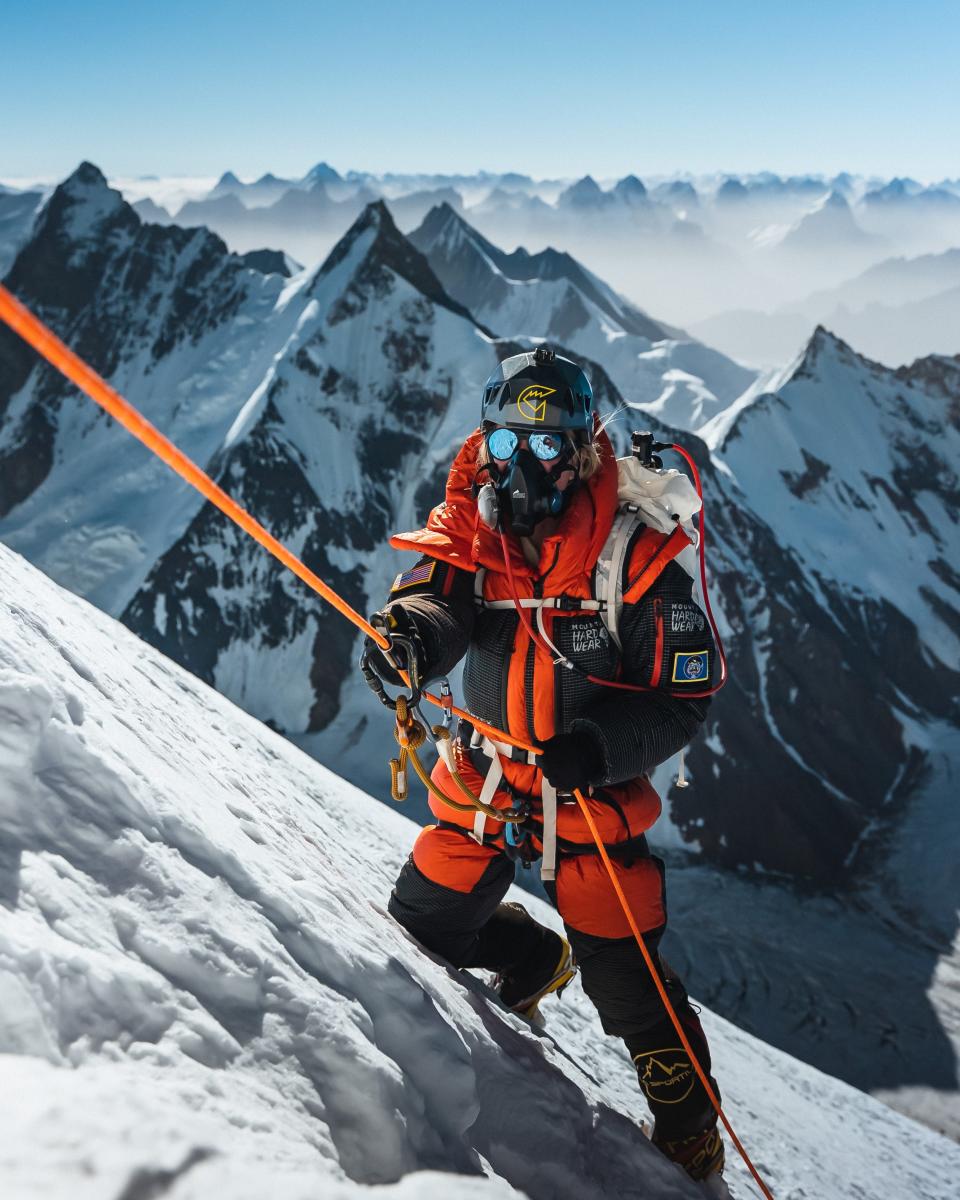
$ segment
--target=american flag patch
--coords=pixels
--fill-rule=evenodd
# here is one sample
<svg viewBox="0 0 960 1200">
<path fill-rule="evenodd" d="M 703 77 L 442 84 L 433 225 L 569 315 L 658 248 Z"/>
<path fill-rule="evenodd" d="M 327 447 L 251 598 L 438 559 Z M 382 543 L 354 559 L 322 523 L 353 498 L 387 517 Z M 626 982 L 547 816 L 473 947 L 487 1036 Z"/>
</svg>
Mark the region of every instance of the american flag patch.
<svg viewBox="0 0 960 1200">
<path fill-rule="evenodd" d="M 436 559 L 428 562 L 419 564 L 409 570 L 398 575 L 393 584 L 392 592 L 396 592 L 410 587 L 427 583 L 431 580 L 437 565 Z"/>
</svg>

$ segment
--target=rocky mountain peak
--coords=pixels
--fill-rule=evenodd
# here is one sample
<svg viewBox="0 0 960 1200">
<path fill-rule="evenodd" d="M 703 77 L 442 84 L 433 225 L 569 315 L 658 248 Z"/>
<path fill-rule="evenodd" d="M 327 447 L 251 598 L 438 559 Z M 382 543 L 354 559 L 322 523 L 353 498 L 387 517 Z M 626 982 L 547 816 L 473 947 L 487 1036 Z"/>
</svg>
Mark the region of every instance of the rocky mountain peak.
<svg viewBox="0 0 960 1200">
<path fill-rule="evenodd" d="M 127 205 L 119 191 L 110 188 L 104 174 L 94 165 L 85 161 L 56 189 L 44 209 L 40 224 L 49 232 L 56 232 L 64 238 L 90 240 L 97 239 L 103 234 L 103 225 L 124 211 L 133 217 L 132 209 Z"/>
<path fill-rule="evenodd" d="M 829 208 L 846 211 L 850 209 L 849 203 L 846 198 L 839 190 L 832 189 L 820 204 L 819 207 L 825 209 Z"/>
<path fill-rule="evenodd" d="M 850 367 L 875 365 L 861 356 L 839 337 L 821 324 L 817 324 L 798 360 L 791 377 L 809 377 L 821 372 L 828 362 L 835 362 Z"/>
<path fill-rule="evenodd" d="M 348 291 L 352 297 L 347 306 L 351 314 L 356 310 L 356 305 L 372 288 L 378 291 L 389 287 L 388 272 L 402 278 L 429 300 L 473 321 L 474 319 L 465 307 L 453 300 L 444 289 L 425 256 L 397 227 L 385 202 L 379 199 L 367 205 L 321 266 L 310 285 L 311 293 L 338 268 L 352 257 L 356 258 L 343 293 L 345 303 Z"/>
<path fill-rule="evenodd" d="M 602 205 L 606 197 L 606 195 L 591 175 L 586 175 L 563 191 L 558 198 L 558 207 L 592 207 Z"/>
<path fill-rule="evenodd" d="M 642 203 L 648 199 L 647 189 L 639 178 L 631 174 L 619 180 L 613 189 L 613 194 L 620 199 L 629 203 Z"/>
<path fill-rule="evenodd" d="M 448 201 L 443 201 L 429 210 L 418 228 L 415 232 L 417 240 L 414 244 L 432 243 L 441 238 L 446 238 L 453 232 L 466 231 L 471 228 Z"/>
<path fill-rule="evenodd" d="M 101 170 L 85 161 L 53 193 L 40 212 L 31 238 L 19 253 L 7 278 L 8 285 L 28 302 L 63 312 L 72 312 L 81 305 L 88 294 L 90 277 L 102 269 L 118 248 L 131 243 L 143 223 L 117 190 L 110 188 Z"/>
<path fill-rule="evenodd" d="M 318 183 L 334 182 L 339 183 L 344 181 L 339 173 L 325 161 L 321 161 L 308 171 L 303 180 L 304 184 L 311 185 Z"/>
</svg>

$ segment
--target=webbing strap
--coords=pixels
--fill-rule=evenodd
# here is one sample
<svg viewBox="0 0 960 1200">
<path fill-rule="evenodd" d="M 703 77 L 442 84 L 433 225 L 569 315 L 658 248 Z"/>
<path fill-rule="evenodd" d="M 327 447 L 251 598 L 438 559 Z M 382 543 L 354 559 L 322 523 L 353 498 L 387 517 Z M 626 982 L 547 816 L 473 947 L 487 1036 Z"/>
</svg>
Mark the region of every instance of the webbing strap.
<svg viewBox="0 0 960 1200">
<path fill-rule="evenodd" d="M 490 762 L 490 767 L 485 778 L 479 797 L 480 802 L 488 805 L 492 804 L 493 799 L 503 775 L 502 761 L 499 754 L 493 753 Z M 482 845 L 484 836 L 486 817 L 482 811 L 478 810 L 474 822 L 472 835 L 475 841 Z"/>
<path fill-rule="evenodd" d="M 552 609 L 558 609 L 571 612 L 582 611 L 598 612 L 604 608 L 606 602 L 594 599 L 584 599 L 559 596 L 560 597 L 528 598 L 521 598 L 518 602 L 520 607 L 533 610 Z M 511 599 L 494 601 L 488 600 L 482 600 L 483 607 L 490 609 L 513 609 L 517 608 L 517 602 Z"/>
<path fill-rule="evenodd" d="M 556 646 L 547 634 L 544 622 L 543 613 L 543 608 L 537 610 L 536 616 L 538 631 L 544 642 L 555 655 L 554 662 L 555 665 L 562 665 L 569 668 L 573 665 L 570 661 Z"/>
<path fill-rule="evenodd" d="M 503 755 L 512 761 L 524 762 L 530 765 L 535 765 L 539 756 L 539 751 L 520 751 L 519 755 L 516 747 L 506 743 L 496 741 L 475 731 L 471 743 L 472 748 L 478 748 L 489 758 L 494 761 L 499 761 L 499 757 Z"/>
<path fill-rule="evenodd" d="M 629 542 L 641 520 L 640 516 L 635 510 L 625 509 L 620 512 L 608 537 L 608 544 L 612 541 L 612 548 L 609 557 L 602 555 L 606 572 L 604 621 L 610 636 L 619 649 L 622 649 L 619 633 L 619 606 L 622 606 L 622 569 Z"/>
<path fill-rule="evenodd" d="M 544 776 L 541 785 L 541 793 L 543 816 L 541 871 L 541 881 L 554 881 L 556 877 L 557 843 L 557 791 Z"/>
</svg>

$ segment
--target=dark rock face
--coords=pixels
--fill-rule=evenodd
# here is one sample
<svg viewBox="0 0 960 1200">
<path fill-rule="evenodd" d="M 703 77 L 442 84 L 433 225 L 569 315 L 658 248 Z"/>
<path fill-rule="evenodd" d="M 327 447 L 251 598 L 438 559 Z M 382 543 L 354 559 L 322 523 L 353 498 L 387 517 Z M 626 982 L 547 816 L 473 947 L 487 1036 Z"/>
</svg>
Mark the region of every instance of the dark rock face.
<svg viewBox="0 0 960 1200">
<path fill-rule="evenodd" d="M 264 249 L 248 252 L 240 256 L 244 264 L 265 274 L 278 274 L 288 279 L 292 274 L 288 258 L 282 251 Z"/>
<path fill-rule="evenodd" d="M 318 274 L 318 282 L 332 273 L 350 254 L 359 239 L 372 231 L 373 238 L 369 251 L 364 257 L 362 269 L 354 273 L 341 305 L 331 319 L 331 323 L 357 315 L 372 296 L 383 298 L 389 293 L 393 274 L 405 280 L 428 300 L 472 321 L 468 310 L 449 296 L 426 259 L 398 230 L 388 209 L 381 200 L 370 204 L 327 258 Z"/>
<path fill-rule="evenodd" d="M 99 373 L 109 379 L 120 365 L 148 345 L 154 366 L 183 342 L 196 342 L 236 313 L 247 295 L 241 263 L 218 238 L 206 231 L 145 225 L 93 165 L 85 163 L 56 190 L 39 217 L 33 236 L 17 257 L 5 284 Z M 28 498 L 47 476 L 52 464 L 54 433 L 62 400 L 74 389 L 58 373 L 43 365 L 5 325 L 0 330 L 0 419 L 9 416 L 0 445 L 0 517 Z M 31 402 L 19 413 L 10 412 L 11 398 L 24 386 L 36 366 L 39 373 Z"/>
<path fill-rule="evenodd" d="M 121 618 L 133 631 L 212 685 L 221 656 L 235 646 L 258 647 L 264 658 L 312 632 L 309 678 L 317 696 L 309 715 L 308 730 L 321 729 L 334 715 L 340 684 L 352 665 L 354 633 L 340 617 L 253 542 L 217 509 L 207 503 L 174 546 L 162 556 Z M 233 498 L 259 517 L 283 543 L 296 543 L 308 528 L 300 553 L 303 562 L 355 606 L 364 606 L 363 577 L 359 567 L 344 572 L 329 561 L 328 550 L 344 544 L 343 521 L 320 503 L 283 436 L 281 416 L 270 401 L 257 427 L 224 464 L 217 481 Z"/>
<path fill-rule="evenodd" d="M 371 605 L 365 589 L 369 563 L 397 524 L 396 496 L 413 462 L 424 460 L 430 427 L 451 404 L 451 389 L 429 385 L 435 351 L 433 330 L 437 304 L 459 315 L 416 250 L 405 247 L 386 210 L 380 204 L 359 219 L 304 291 L 327 309 L 280 365 L 252 427 L 214 465 L 222 486 L 285 543 L 296 548 L 303 561 L 361 612 Z M 308 680 L 313 699 L 302 723 L 284 732 L 318 732 L 339 712 L 341 687 L 355 665 L 356 634 L 344 620 L 245 537 L 214 508 L 205 505 L 181 538 L 161 557 L 122 617 L 136 632 L 210 682 L 225 689 L 258 716 L 276 725 L 274 700 L 242 675 L 249 660 L 284 661 L 309 638 Z M 380 331 L 378 385 L 372 390 L 346 370 L 372 369 L 372 358 L 336 367 L 329 361 L 328 339 L 343 323 L 371 315 Z M 332 454 L 344 466 L 355 460 L 361 492 L 349 496 L 330 491 L 326 476 Z M 321 430 L 332 427 L 340 438 L 333 447 L 301 440 L 305 412 L 322 444 L 330 440 Z M 418 291 L 404 300 L 396 295 L 401 281 L 428 286 L 435 300 Z M 349 262 L 350 270 L 331 294 L 329 284 L 338 268 Z"/>
<path fill-rule="evenodd" d="M 847 537 L 868 553 L 870 575 L 851 580 L 843 542 L 835 542 L 827 524 L 826 556 L 780 541 L 777 497 L 761 491 L 741 495 L 699 454 L 708 503 L 714 585 L 729 627 L 730 684 L 714 698 L 706 726 L 723 750 L 698 739 L 690 749 L 696 787 L 675 795 L 672 812 L 687 835 L 724 866 L 751 864 L 836 888 L 838 879 L 852 883 L 874 867 L 913 787 L 922 781 L 924 753 L 905 739 L 902 720 L 960 722 L 958 663 L 932 653 L 925 620 L 935 618 L 956 635 L 960 627 L 957 574 L 943 555 L 956 544 L 960 510 L 957 475 L 951 463 L 950 398 L 960 395 L 960 376 L 948 359 L 894 372 L 863 359 L 823 329 L 816 331 L 805 357 L 780 392 L 759 397 L 724 438 L 717 452 L 738 471 L 764 432 L 775 427 L 784 440 L 782 453 L 793 453 L 786 432 L 796 418 L 806 430 L 818 428 L 810 407 L 834 413 L 839 395 L 871 439 L 868 451 L 832 437 L 828 418 L 816 450 L 795 446 L 804 468 L 756 474 L 753 484 L 776 477 L 814 530 L 846 508 Z M 916 544 L 935 551 L 928 564 L 908 565 Z M 905 611 L 890 598 L 911 593 L 927 603 Z M 932 505 L 941 505 L 944 520 L 931 520 Z M 775 464 L 778 450 L 770 445 L 764 453 Z M 757 510 L 765 498 L 771 509 L 761 518 Z M 930 399 L 943 394 L 942 408 Z"/>
</svg>

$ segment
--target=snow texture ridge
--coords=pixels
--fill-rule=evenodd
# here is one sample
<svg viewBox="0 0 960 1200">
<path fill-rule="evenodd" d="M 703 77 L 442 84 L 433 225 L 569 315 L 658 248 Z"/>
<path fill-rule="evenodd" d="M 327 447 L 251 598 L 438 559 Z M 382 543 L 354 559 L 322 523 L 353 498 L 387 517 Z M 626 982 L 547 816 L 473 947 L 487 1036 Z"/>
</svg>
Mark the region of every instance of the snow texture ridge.
<svg viewBox="0 0 960 1200">
<path fill-rule="evenodd" d="M 0 548 L 5 591 L 0 607 L 0 1063 L 6 1085 L 0 1093 L 0 1184 L 18 1200 L 115 1196 L 348 1198 L 617 1196 L 669 1200 L 699 1193 L 652 1148 L 637 1128 L 640 1099 L 626 1054 L 602 1033 L 579 990 L 550 1005 L 551 1037 L 501 1010 L 479 980 L 452 970 L 419 949 L 383 912 L 388 889 L 414 835 L 414 826 L 308 759 L 110 620 Z M 727 1104 L 779 1198 L 947 1199 L 960 1169 L 958 1147 L 706 1014 Z M 750 1195 L 738 1165 L 729 1174 L 737 1196 Z"/>
</svg>

